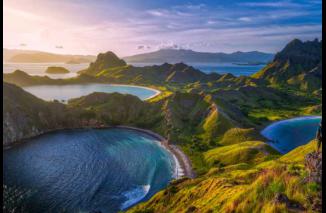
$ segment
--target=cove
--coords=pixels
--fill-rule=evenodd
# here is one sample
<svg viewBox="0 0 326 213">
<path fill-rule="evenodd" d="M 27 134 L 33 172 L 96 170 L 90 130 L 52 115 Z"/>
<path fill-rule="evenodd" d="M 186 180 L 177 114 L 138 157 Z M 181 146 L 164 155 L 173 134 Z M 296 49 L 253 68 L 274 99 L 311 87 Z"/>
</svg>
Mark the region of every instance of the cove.
<svg viewBox="0 0 326 213">
<path fill-rule="evenodd" d="M 34 213 L 43 212 L 83 212 L 98 211 L 111 213 L 126 209 L 137 203 L 148 199 L 168 184 L 175 176 L 176 163 L 171 153 L 164 149 L 155 138 L 147 134 L 133 130 L 117 128 L 93 129 L 63 130 L 46 134 L 30 139 L 19 145 L 3 151 L 3 166 L 4 172 L 3 181 L 6 186 L 30 192 L 23 201 L 29 211 Z"/>
<path fill-rule="evenodd" d="M 279 121 L 272 124 L 267 127 L 261 131 L 261 134 L 269 140 L 268 142 L 270 145 L 281 153 L 284 154 L 299 146 L 303 145 L 309 142 L 315 138 L 318 127 L 321 120 L 321 116 L 303 116 L 305 117 L 300 117 Z"/>
<path fill-rule="evenodd" d="M 138 97 L 142 100 L 145 100 L 155 96 L 161 92 L 150 88 L 138 86 L 127 85 L 101 84 L 96 83 L 92 84 L 85 84 L 63 85 L 47 85 L 27 86 L 22 88 L 32 94 L 44 100 L 51 101 L 55 99 L 61 101 L 65 102 L 70 99 L 76 98 L 90 94 L 94 92 L 101 92 L 110 93 L 117 92 L 123 94 L 130 94 Z"/>
</svg>

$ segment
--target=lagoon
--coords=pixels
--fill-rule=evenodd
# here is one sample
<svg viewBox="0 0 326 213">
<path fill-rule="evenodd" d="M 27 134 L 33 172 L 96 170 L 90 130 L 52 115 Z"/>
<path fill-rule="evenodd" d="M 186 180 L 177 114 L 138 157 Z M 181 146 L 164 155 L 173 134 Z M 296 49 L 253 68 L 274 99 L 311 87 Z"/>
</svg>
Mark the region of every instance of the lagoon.
<svg viewBox="0 0 326 213">
<path fill-rule="evenodd" d="M 116 128 L 98 129 L 63 130 L 42 135 L 28 140 L 21 144 L 3 152 L 3 167 L 4 171 L 3 180 L 4 184 L 26 193 L 29 196 L 24 196 L 23 202 L 29 211 L 34 213 L 43 212 L 58 212 L 64 209 L 68 212 L 83 212 L 98 211 L 111 213 L 126 209 L 137 203 L 148 199 L 168 184 L 176 175 L 175 171 L 176 163 L 172 155 L 160 145 L 156 139 L 149 135 L 133 130 Z"/>
<path fill-rule="evenodd" d="M 76 98 L 90 94 L 94 92 L 99 92 L 110 93 L 117 92 L 123 94 L 130 94 L 136 96 L 142 100 L 148 99 L 160 93 L 158 90 L 153 89 L 145 87 L 126 85 L 104 84 L 93 83 L 91 84 L 85 84 L 63 85 L 43 85 L 31 86 L 23 87 L 23 89 L 32 94 L 40 98 L 48 101 L 57 100 L 63 102 L 67 102 L 68 99 Z"/>
<path fill-rule="evenodd" d="M 261 134 L 267 138 L 269 144 L 281 153 L 284 154 L 292 150 L 297 147 L 305 144 L 309 142 L 315 138 L 318 127 L 321 120 L 321 116 L 305 116 L 279 121 L 274 123 L 268 126 L 260 132 Z"/>
</svg>

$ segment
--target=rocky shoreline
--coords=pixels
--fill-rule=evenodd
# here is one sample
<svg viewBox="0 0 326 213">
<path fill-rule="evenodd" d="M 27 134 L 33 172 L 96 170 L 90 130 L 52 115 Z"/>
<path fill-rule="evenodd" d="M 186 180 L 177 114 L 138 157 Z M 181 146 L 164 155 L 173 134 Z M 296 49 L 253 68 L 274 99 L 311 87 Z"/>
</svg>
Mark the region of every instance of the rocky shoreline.
<svg viewBox="0 0 326 213">
<path fill-rule="evenodd" d="M 188 157 L 177 145 L 173 145 L 169 143 L 169 141 L 160 135 L 149 130 L 139 128 L 135 127 L 125 126 L 115 126 L 112 128 L 120 128 L 134 130 L 145 133 L 159 140 L 162 146 L 170 152 L 171 152 L 174 157 L 175 157 L 177 162 L 175 163 L 180 165 L 182 171 L 177 171 L 177 178 L 181 178 L 183 176 L 190 178 L 194 178 L 196 177 L 195 173 L 192 168 L 190 159 Z"/>
</svg>

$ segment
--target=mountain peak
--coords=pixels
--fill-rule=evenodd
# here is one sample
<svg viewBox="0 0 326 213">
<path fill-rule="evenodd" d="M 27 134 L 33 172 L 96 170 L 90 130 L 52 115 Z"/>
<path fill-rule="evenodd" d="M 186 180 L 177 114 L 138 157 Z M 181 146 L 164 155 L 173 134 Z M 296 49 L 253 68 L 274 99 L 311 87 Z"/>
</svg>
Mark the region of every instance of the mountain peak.
<svg viewBox="0 0 326 213">
<path fill-rule="evenodd" d="M 95 62 L 91 63 L 89 67 L 89 68 L 82 72 L 84 73 L 92 75 L 95 75 L 103 70 L 110 68 L 123 66 L 127 65 L 125 61 L 119 58 L 116 54 L 111 51 L 106 51 L 108 52 L 98 54 Z"/>
<path fill-rule="evenodd" d="M 295 39 L 293 40 L 287 44 L 284 49 L 275 55 L 274 61 L 284 61 L 289 60 L 294 62 L 303 63 L 303 61 L 301 60 L 313 62 L 314 64 L 318 64 L 321 57 L 322 47 L 321 42 L 317 39 L 316 39 L 312 41 L 307 41 L 303 42 L 299 39 Z"/>
</svg>

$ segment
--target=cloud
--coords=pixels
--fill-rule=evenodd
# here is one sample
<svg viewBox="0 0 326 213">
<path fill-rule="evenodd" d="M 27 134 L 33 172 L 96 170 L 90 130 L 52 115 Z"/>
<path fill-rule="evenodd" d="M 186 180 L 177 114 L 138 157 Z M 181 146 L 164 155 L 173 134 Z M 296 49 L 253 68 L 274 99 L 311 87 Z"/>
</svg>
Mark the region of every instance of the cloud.
<svg viewBox="0 0 326 213">
<path fill-rule="evenodd" d="M 162 4 L 158 2 L 151 1 L 151 6 L 133 8 L 132 4 L 120 8 L 104 3 L 100 5 L 86 1 L 80 5 L 65 1 L 55 1 L 44 0 L 40 2 L 47 2 L 52 6 L 45 9 L 39 10 L 27 5 L 19 4 L 9 10 L 4 10 L 4 38 L 4 45 L 18 45 L 17 41 L 26 42 L 30 48 L 45 48 L 56 51 L 55 45 L 59 43 L 66 47 L 62 51 L 86 54 L 96 54 L 102 51 L 112 50 L 119 55 L 129 55 L 162 48 L 183 48 L 205 51 L 231 51 L 254 49 L 269 50 L 277 48 L 291 37 L 310 38 L 321 35 L 321 7 L 318 0 L 306 0 L 295 2 L 278 0 L 254 1 L 221 3 L 217 4 L 213 1 L 205 4 Z M 20 24 L 15 21 L 20 16 L 24 18 Z M 75 17 L 76 12 L 80 12 L 84 15 Z M 52 11 L 60 11 L 56 14 Z"/>
<path fill-rule="evenodd" d="M 203 4 L 190 4 L 185 6 L 186 8 L 191 9 L 197 9 L 195 10 L 201 9 L 206 7 L 206 5 L 202 3 Z"/>
<path fill-rule="evenodd" d="M 287 1 L 275 1 L 273 2 L 253 2 L 239 3 L 239 5 L 253 7 L 269 7 L 276 8 L 293 7 L 297 7 L 302 5 L 294 3 Z"/>
<path fill-rule="evenodd" d="M 253 20 L 249 17 L 241 17 L 237 19 L 240 21 L 249 22 Z"/>
<path fill-rule="evenodd" d="M 168 12 L 168 11 L 160 9 L 155 9 L 157 10 L 148 10 L 147 13 L 153 16 L 161 17 L 169 15 Z"/>
</svg>

